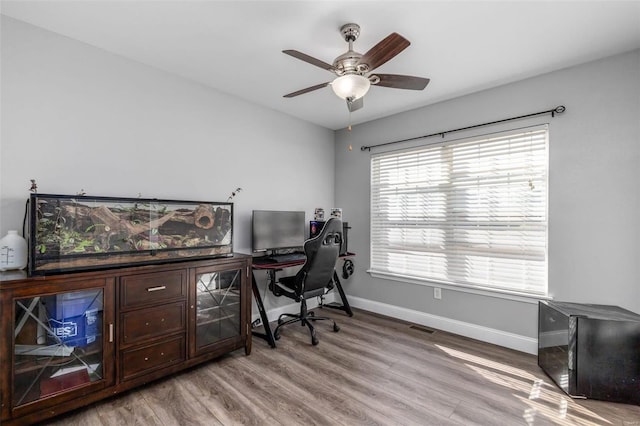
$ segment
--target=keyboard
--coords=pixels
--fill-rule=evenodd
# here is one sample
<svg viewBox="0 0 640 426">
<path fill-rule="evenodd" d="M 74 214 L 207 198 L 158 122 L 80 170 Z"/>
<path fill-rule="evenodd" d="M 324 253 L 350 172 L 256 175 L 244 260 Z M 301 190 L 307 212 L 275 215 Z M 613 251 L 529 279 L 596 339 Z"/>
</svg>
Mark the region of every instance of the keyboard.
<svg viewBox="0 0 640 426">
<path fill-rule="evenodd" d="M 271 258 L 276 263 L 283 263 L 301 261 L 306 259 L 306 257 L 304 253 L 289 253 L 287 254 L 281 254 L 269 256 L 270 260 Z"/>
</svg>

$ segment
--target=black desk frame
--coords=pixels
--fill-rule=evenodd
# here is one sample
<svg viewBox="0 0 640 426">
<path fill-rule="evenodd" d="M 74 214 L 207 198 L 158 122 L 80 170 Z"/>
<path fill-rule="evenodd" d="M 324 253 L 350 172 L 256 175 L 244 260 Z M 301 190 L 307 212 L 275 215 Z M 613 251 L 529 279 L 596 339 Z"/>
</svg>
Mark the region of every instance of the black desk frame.
<svg viewBox="0 0 640 426">
<path fill-rule="evenodd" d="M 255 275 L 255 270 L 262 270 L 267 271 L 271 283 L 275 285 L 277 272 L 285 268 L 300 266 L 304 264 L 304 260 L 298 261 L 267 264 L 254 263 L 252 267 L 253 268 L 252 279 L 252 291 L 260 314 L 260 318 L 264 329 L 264 333 L 252 330 L 252 335 L 266 340 L 271 348 L 276 348 L 275 338 L 271 329 L 262 298 L 260 295 Z M 335 304 L 320 305 L 324 307 L 341 310 L 347 313 L 350 318 L 354 315 L 343 289 L 337 273 L 334 268 L 333 280 L 335 288 L 337 289 L 343 305 Z M 339 257 L 343 259 L 355 255 L 351 253 Z"/>
</svg>

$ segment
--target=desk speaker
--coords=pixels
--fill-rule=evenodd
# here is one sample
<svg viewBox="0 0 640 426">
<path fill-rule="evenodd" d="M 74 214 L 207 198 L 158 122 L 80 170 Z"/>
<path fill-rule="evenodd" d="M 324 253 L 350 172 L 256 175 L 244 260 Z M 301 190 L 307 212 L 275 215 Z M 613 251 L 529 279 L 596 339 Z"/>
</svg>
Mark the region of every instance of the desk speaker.
<svg viewBox="0 0 640 426">
<path fill-rule="evenodd" d="M 340 250 L 340 255 L 344 255 L 344 254 L 348 253 L 348 229 L 352 229 L 348 226 L 348 222 L 342 222 L 343 227 L 342 238 Z M 321 233 L 325 223 L 325 221 L 310 221 L 309 234 L 309 238 L 313 238 Z"/>
</svg>

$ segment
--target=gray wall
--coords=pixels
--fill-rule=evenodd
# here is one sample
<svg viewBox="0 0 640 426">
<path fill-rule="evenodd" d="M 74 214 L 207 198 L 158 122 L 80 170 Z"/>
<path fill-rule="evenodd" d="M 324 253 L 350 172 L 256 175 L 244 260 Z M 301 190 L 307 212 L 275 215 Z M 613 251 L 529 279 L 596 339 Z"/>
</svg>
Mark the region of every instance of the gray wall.
<svg viewBox="0 0 640 426">
<path fill-rule="evenodd" d="M 618 305 L 640 313 L 640 212 L 640 50 L 521 81 L 353 127 L 352 131 L 338 131 L 336 137 L 336 202 L 343 210 L 353 229 L 350 235 L 350 250 L 357 252 L 356 273 L 345 288 L 352 297 L 426 314 L 433 318 L 444 318 L 535 339 L 537 331 L 537 306 L 534 301 L 505 299 L 444 289 L 442 300 L 435 300 L 430 286 L 372 278 L 366 271 L 369 266 L 369 207 L 370 152 L 360 152 L 360 146 L 382 143 L 550 109 L 564 104 L 568 111 L 555 118 L 545 116 L 446 136 L 450 139 L 549 122 L 550 135 L 549 220 L 549 294 L 557 300 Z M 391 148 L 410 147 L 410 143 Z M 375 102 L 373 93 L 369 102 Z"/>
<path fill-rule="evenodd" d="M 334 203 L 334 135 L 331 131 L 238 99 L 178 77 L 45 30 L 2 16 L 1 82 L 2 86 L 0 166 L 0 235 L 11 229 L 21 229 L 25 201 L 29 195 L 30 179 L 36 179 L 40 193 L 75 194 L 82 190 L 91 195 L 158 198 L 225 201 L 236 187 L 244 188 L 235 198 L 234 250 L 248 253 L 251 247 L 250 218 L 252 209 L 304 210 L 310 219 L 316 206 L 332 207 Z M 274 187 L 274 181 L 285 182 L 286 186 Z M 267 304 L 285 303 L 268 298 Z M 315 161 L 299 161 L 308 157 Z"/>
</svg>

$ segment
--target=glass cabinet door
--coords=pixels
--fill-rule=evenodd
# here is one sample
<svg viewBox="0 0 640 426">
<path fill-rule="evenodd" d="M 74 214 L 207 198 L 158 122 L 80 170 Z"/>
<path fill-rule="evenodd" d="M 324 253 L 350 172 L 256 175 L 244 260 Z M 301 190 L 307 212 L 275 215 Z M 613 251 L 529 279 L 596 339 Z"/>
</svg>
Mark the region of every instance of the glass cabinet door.
<svg viewBox="0 0 640 426">
<path fill-rule="evenodd" d="M 242 276 L 241 269 L 231 269 L 233 270 L 216 271 L 196 274 L 196 335 L 195 341 L 196 351 L 226 338 L 237 337 L 241 335 L 241 284 Z"/>
<path fill-rule="evenodd" d="M 14 299 L 14 332 L 13 381 L 12 406 L 16 407 L 91 384 L 104 378 L 103 349 L 104 289 L 89 289 L 76 291 L 63 292 L 51 295 Z"/>
</svg>

